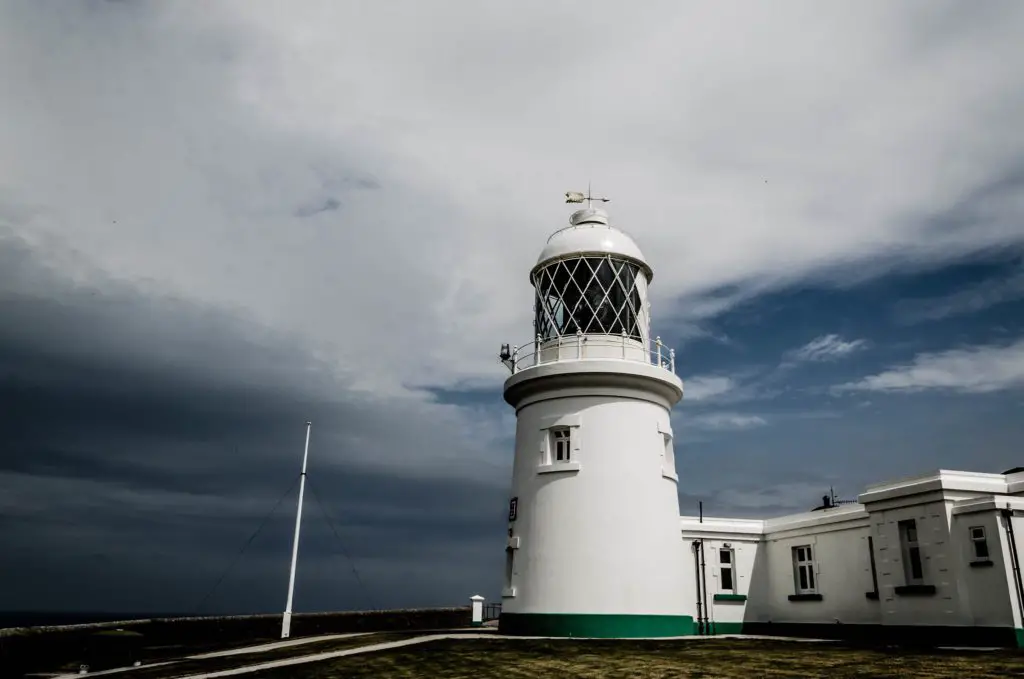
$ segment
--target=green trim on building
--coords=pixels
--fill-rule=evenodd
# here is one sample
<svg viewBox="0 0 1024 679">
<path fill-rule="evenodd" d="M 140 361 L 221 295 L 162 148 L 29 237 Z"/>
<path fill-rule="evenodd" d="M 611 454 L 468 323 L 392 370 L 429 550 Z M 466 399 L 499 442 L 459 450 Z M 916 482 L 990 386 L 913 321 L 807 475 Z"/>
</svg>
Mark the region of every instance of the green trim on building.
<svg viewBox="0 0 1024 679">
<path fill-rule="evenodd" d="M 717 602 L 721 601 L 736 602 L 745 602 L 747 599 L 747 595 L 743 594 L 715 593 L 712 599 Z"/>
<path fill-rule="evenodd" d="M 1018 648 L 1024 648 L 1024 629 L 1016 628 L 1015 630 L 1016 642 Z"/>
<path fill-rule="evenodd" d="M 594 638 L 633 638 L 687 636 L 696 634 L 693 617 L 684 615 L 576 614 L 550 614 L 502 613 L 499 619 L 499 633 L 516 636 L 583 637 Z"/>
</svg>

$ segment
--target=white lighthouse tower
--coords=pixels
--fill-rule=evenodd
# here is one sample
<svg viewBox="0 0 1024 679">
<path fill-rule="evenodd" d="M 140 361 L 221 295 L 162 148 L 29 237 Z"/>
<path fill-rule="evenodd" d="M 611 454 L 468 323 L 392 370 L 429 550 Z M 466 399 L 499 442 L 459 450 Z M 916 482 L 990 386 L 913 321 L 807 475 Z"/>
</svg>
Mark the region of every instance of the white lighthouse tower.
<svg viewBox="0 0 1024 679">
<path fill-rule="evenodd" d="M 589 206 L 572 214 L 569 225 L 552 234 L 529 276 L 535 291 L 535 338 L 528 346 L 502 347 L 502 359 L 512 372 L 504 386 L 504 399 L 516 409 L 517 425 L 500 629 L 505 634 L 592 637 L 655 637 L 693 634 L 693 619 L 686 595 L 687 549 L 681 537 L 670 411 L 683 395 L 682 381 L 676 376 L 674 353 L 651 338 L 648 288 L 654 273 L 631 237 L 610 225 L 606 211 Z M 578 202 L 583 194 L 567 194 L 568 202 Z"/>
</svg>

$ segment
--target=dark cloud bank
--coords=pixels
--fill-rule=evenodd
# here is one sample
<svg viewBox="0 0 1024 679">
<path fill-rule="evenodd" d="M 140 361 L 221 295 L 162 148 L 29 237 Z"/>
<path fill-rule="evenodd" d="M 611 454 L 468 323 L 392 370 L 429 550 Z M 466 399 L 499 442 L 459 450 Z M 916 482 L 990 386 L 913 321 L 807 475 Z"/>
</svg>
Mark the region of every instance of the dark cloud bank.
<svg viewBox="0 0 1024 679">
<path fill-rule="evenodd" d="M 507 471 L 492 467 L 452 476 L 429 468 L 432 453 L 460 445 L 411 402 L 381 403 L 352 392 L 287 337 L 275 336 L 246 321 L 101 279 L 88 286 L 78 285 L 42 264 L 33 251 L 16 237 L 0 237 L 0 534 L 0 579 L 17 587 L 5 587 L 0 610 L 191 611 L 200 603 L 252 532 L 291 485 L 292 491 L 205 605 L 203 612 L 277 611 L 283 607 L 305 419 L 314 420 L 310 475 L 295 610 L 459 604 L 478 590 L 493 598 L 499 584 Z"/>
</svg>

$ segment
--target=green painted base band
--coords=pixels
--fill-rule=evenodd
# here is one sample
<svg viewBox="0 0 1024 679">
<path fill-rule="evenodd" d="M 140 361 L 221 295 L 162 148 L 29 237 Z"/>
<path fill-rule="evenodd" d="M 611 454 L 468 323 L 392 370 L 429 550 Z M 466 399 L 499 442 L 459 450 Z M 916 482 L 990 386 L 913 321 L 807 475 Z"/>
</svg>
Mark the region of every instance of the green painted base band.
<svg viewBox="0 0 1024 679">
<path fill-rule="evenodd" d="M 499 634 L 518 636 L 581 637 L 594 638 L 633 638 L 687 636 L 696 634 L 692 616 L 608 614 L 546 614 L 502 613 L 499 619 Z"/>
<path fill-rule="evenodd" d="M 1015 629 L 1016 643 L 1018 648 L 1024 648 L 1024 629 L 1019 629 Z"/>
<path fill-rule="evenodd" d="M 713 600 L 716 602 L 743 602 L 747 600 L 747 595 L 739 594 L 718 593 L 713 595 Z"/>
</svg>

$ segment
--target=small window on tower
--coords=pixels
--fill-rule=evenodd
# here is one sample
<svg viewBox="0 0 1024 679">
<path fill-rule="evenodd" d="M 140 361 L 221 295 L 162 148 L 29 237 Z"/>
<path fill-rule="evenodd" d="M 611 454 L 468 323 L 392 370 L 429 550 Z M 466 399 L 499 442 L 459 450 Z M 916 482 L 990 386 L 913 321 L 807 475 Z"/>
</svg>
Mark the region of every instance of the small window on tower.
<svg viewBox="0 0 1024 679">
<path fill-rule="evenodd" d="M 560 427 L 551 429 L 551 447 L 553 462 L 570 462 L 571 438 L 570 427 Z"/>
<path fill-rule="evenodd" d="M 663 433 L 663 471 L 667 472 L 671 474 L 675 474 L 675 464 L 673 444 L 672 435 L 668 433 Z"/>
</svg>

